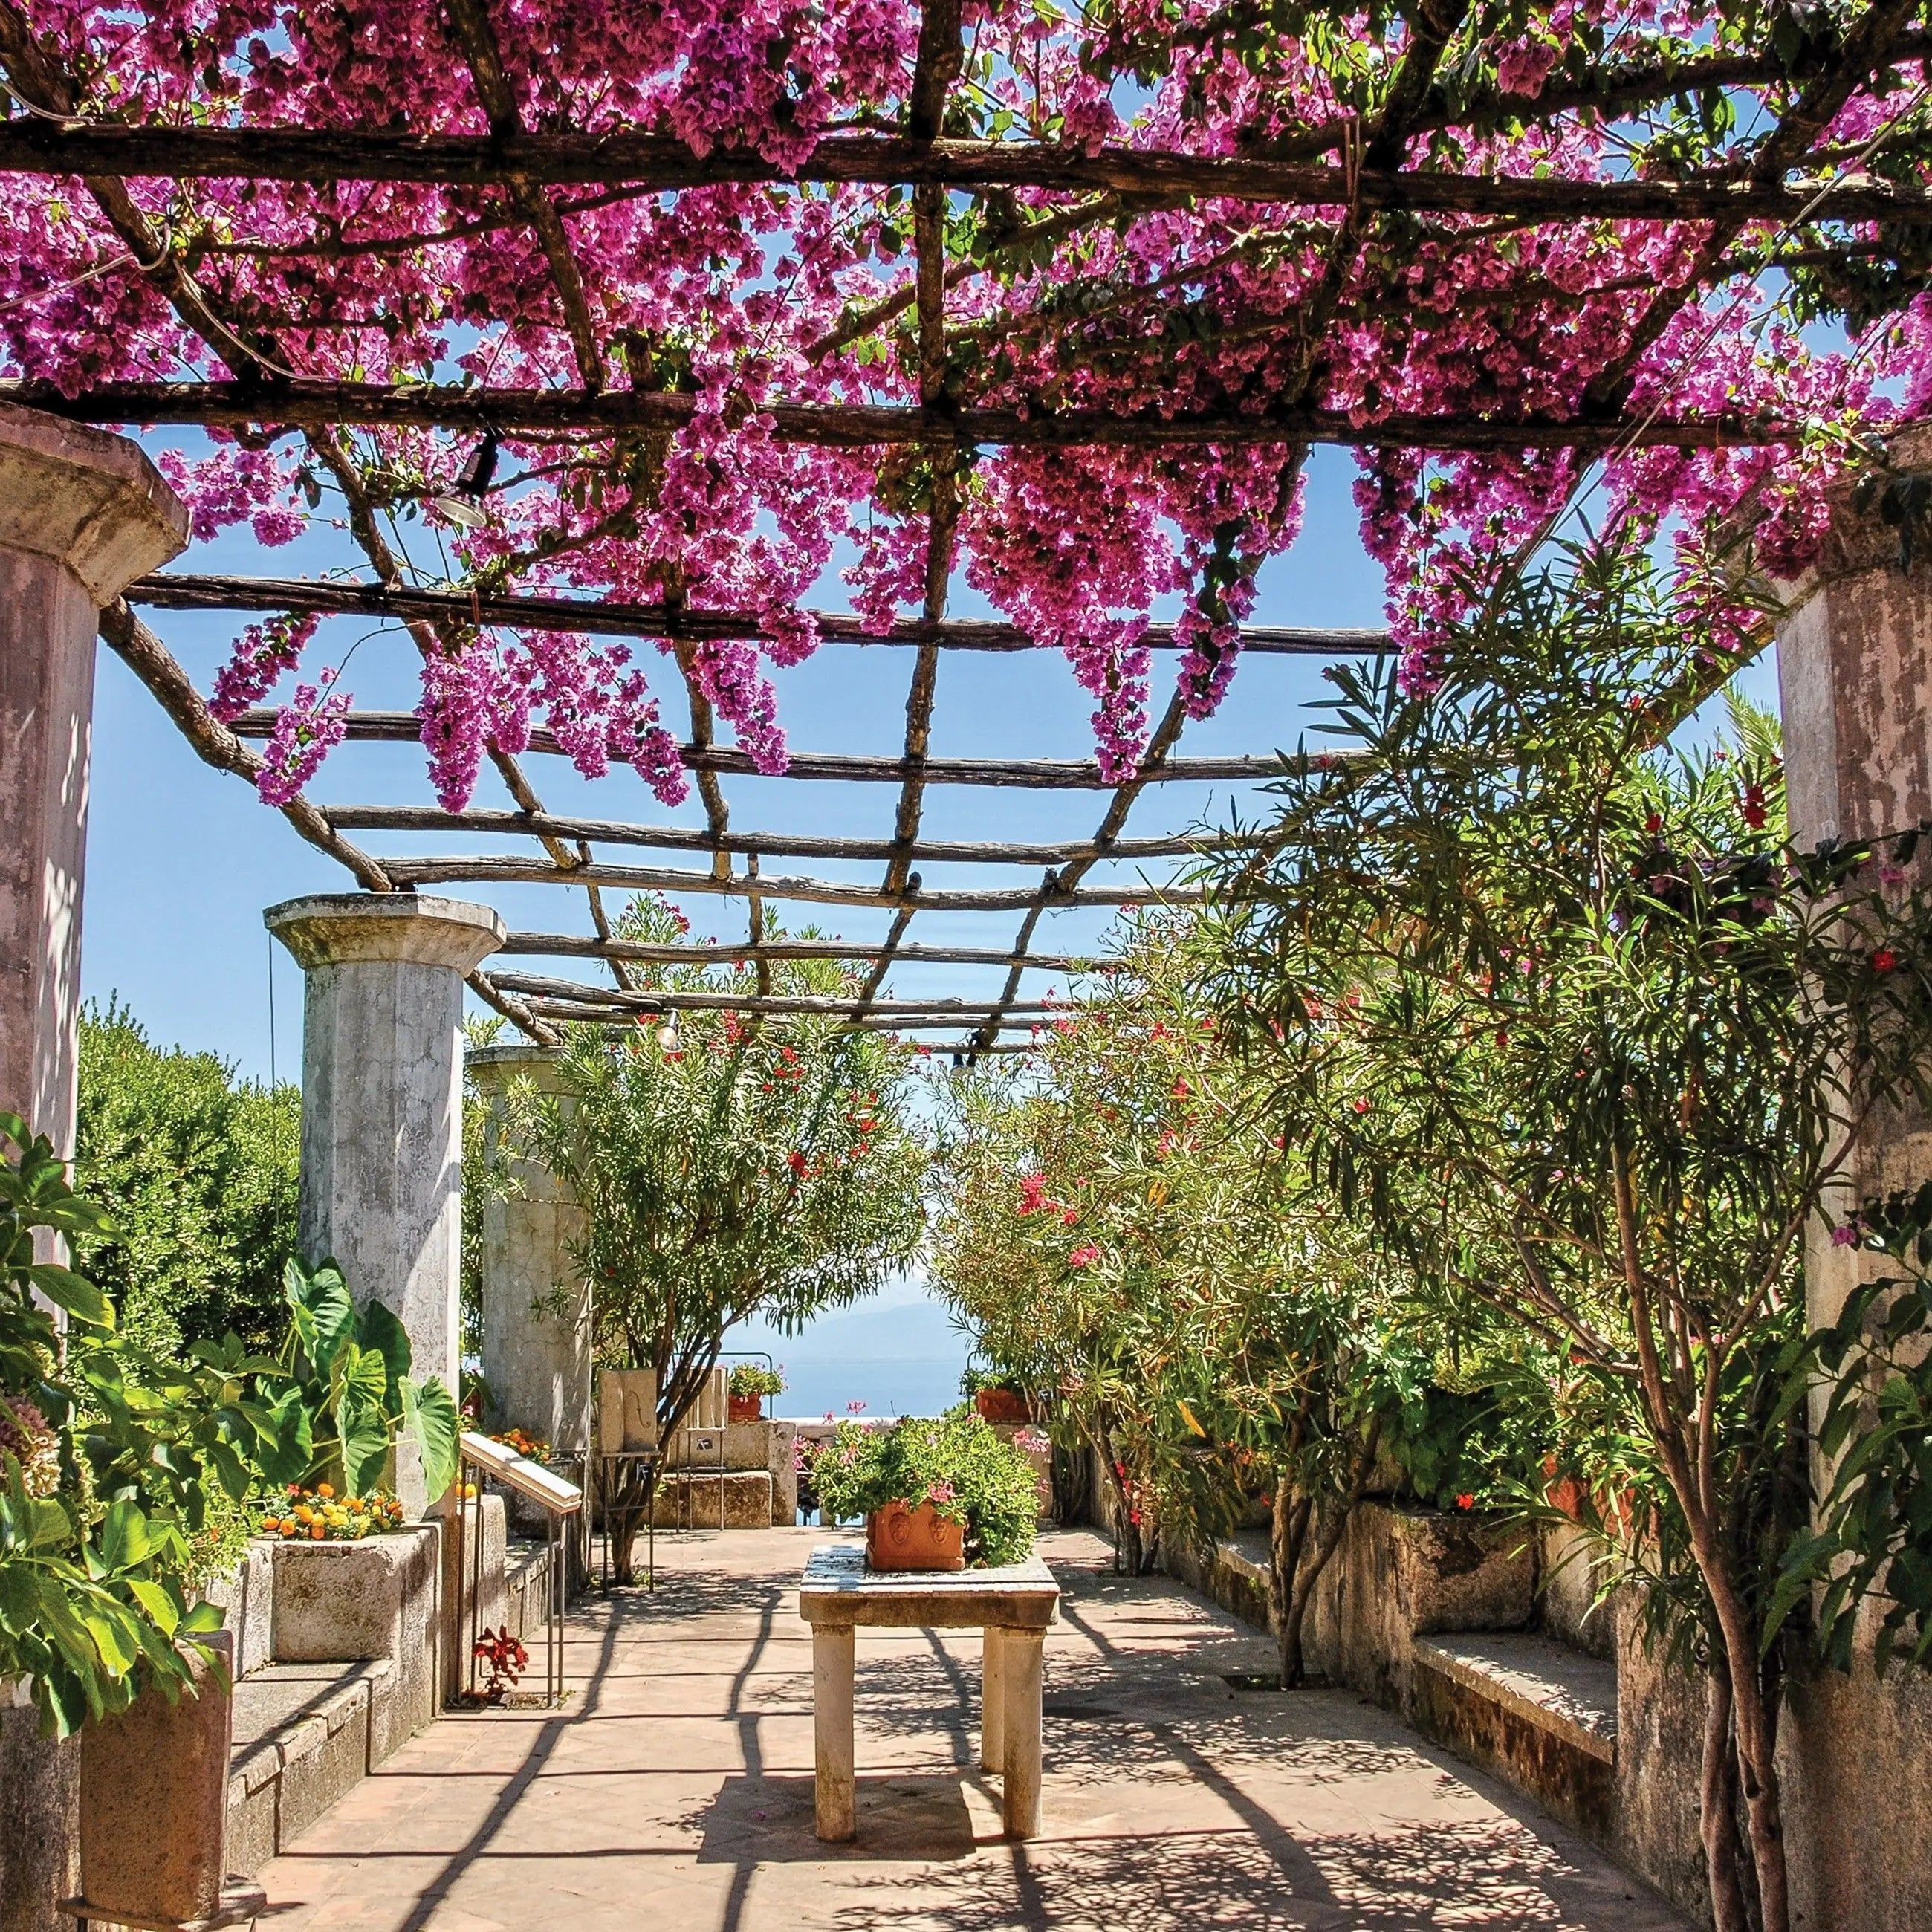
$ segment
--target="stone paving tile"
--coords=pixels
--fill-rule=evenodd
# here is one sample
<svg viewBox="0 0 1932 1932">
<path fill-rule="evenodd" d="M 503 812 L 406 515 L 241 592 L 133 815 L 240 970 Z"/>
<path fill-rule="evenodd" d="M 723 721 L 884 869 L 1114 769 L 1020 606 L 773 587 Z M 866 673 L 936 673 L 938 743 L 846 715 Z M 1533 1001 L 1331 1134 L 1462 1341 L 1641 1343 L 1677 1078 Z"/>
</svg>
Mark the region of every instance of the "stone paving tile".
<svg viewBox="0 0 1932 1932">
<path fill-rule="evenodd" d="M 1686 1932 L 1682 1921 L 1640 1885 L 1532 1807 L 1347 1693 L 1238 1696 L 1222 1673 L 1271 1667 L 1268 1642 L 1170 1580 L 1116 1579 L 1096 1538 L 1070 1532 L 1045 1539 L 1067 1598 L 1046 1646 L 1045 1834 L 1022 1847 L 1000 1838 L 998 1785 L 977 1772 L 978 1635 L 861 1630 L 857 1656 L 858 1843 L 829 1848 L 812 1834 L 810 1636 L 796 1616 L 795 1582 L 817 1530 L 659 1538 L 660 1588 L 590 1600 L 572 1615 L 566 1649 L 573 1702 L 562 1715 L 520 1710 L 444 1718 L 408 1744 L 262 1873 L 274 1932 L 1198 1932 L 1255 1927 L 1299 1932 Z"/>
</svg>

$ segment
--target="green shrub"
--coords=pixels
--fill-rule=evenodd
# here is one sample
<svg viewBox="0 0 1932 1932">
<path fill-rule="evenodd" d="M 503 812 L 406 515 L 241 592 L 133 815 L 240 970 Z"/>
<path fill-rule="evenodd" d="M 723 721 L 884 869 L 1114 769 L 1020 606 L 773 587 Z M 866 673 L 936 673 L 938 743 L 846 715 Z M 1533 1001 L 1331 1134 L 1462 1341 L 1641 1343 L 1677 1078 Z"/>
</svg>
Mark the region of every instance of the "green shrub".
<svg viewBox="0 0 1932 1932">
<path fill-rule="evenodd" d="M 291 1083 L 270 1089 L 236 1079 L 232 1068 L 214 1055 L 157 1048 L 127 1008 L 112 1001 L 85 1010 L 81 1020 L 75 1186 L 111 1218 L 112 1234 L 78 1236 L 76 1260 L 114 1300 L 122 1335 L 158 1352 L 235 1332 L 254 1351 L 272 1347 L 286 1318 L 280 1291 L 283 1262 L 296 1246 L 301 1095 Z"/>
<path fill-rule="evenodd" d="M 1032 1548 L 1038 1507 L 1035 1474 L 1026 1457 L 975 1414 L 958 1410 L 942 1418 L 904 1418 L 889 1430 L 843 1423 L 812 1462 L 812 1487 L 829 1521 L 862 1516 L 896 1500 L 932 1505 L 941 1519 L 964 1524 L 967 1558 L 974 1566 L 999 1566 L 1022 1562 Z"/>
</svg>

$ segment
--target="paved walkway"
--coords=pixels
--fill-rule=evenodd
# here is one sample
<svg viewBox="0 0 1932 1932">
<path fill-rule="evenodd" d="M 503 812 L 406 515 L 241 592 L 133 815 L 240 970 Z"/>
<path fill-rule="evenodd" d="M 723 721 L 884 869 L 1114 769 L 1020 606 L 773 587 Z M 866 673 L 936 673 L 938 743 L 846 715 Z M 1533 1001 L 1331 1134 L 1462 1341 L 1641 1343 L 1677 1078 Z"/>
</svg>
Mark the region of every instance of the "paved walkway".
<svg viewBox="0 0 1932 1932">
<path fill-rule="evenodd" d="M 860 1842 L 826 1848 L 812 1835 L 810 1640 L 796 1610 L 795 1582 L 816 1530 L 659 1538 L 660 1589 L 589 1601 L 569 1624 L 568 1670 L 577 1694 L 565 1715 L 515 1711 L 446 1718 L 409 1744 L 263 1874 L 276 1932 L 574 1932 L 623 1928 L 652 1932 L 856 1932 L 886 1924 L 907 1932 L 1173 1932 L 1250 1926 L 1307 1932 L 1411 1932 L 1444 1927 L 1578 1932 L 1684 1932 L 1682 1922 L 1637 1883 L 1528 1804 L 1347 1693 L 1234 1694 L 1222 1673 L 1268 1669 L 1270 1644 L 1173 1582 L 1115 1579 L 1096 1538 L 1060 1532 L 1043 1544 L 1067 1594 L 1046 1649 L 1045 1835 L 1021 1848 L 1000 1838 L 997 1796 L 976 1771 L 977 1634 L 860 1630 L 857 1670 Z"/>
</svg>

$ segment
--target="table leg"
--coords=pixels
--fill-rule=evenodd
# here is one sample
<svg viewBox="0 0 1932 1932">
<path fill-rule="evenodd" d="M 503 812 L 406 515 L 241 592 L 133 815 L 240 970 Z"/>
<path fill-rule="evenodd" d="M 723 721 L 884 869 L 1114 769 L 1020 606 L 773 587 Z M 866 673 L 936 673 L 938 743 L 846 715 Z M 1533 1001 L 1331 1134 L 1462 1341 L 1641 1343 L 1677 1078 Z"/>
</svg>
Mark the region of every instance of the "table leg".
<svg viewBox="0 0 1932 1932">
<path fill-rule="evenodd" d="M 856 1835 L 854 1688 L 856 1630 L 850 1626 L 817 1625 L 813 1632 L 814 1708 L 815 1758 L 814 1796 L 817 1836 L 823 1840 L 848 1841 Z"/>
<path fill-rule="evenodd" d="M 1001 1635 L 1002 1721 L 1004 1766 L 1003 1809 L 1005 1835 L 1012 1839 L 1030 1839 L 1040 1833 L 1041 1811 L 1043 1631 L 1008 1628 Z"/>
<path fill-rule="evenodd" d="M 989 1773 L 1003 1773 L 1004 1768 L 1003 1708 L 1004 1688 L 1003 1665 L 1004 1631 L 999 1625 L 988 1624 L 983 1632 L 981 1768 Z"/>
</svg>

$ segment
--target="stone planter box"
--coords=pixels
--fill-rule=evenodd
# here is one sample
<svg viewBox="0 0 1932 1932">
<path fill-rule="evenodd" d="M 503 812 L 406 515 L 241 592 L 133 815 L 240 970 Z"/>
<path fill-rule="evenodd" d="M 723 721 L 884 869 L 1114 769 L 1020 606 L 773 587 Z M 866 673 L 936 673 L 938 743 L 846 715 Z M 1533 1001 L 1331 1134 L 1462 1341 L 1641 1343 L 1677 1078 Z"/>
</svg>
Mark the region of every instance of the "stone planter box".
<svg viewBox="0 0 1932 1932">
<path fill-rule="evenodd" d="M 232 1737 L 232 1698 L 227 1677 L 232 1657 L 232 1636 L 224 1630 L 205 1640 L 221 1660 L 218 1666 L 188 1652 L 195 1692 L 172 1699 L 152 1684 L 125 1710 L 87 1725 L 82 1733 L 80 1834 L 82 1892 L 90 1918 L 121 1923 L 185 1922 L 212 1918 L 220 1906 L 225 1870 L 225 1825 Z"/>
<path fill-rule="evenodd" d="M 274 1544 L 272 1655 L 280 1663 L 394 1659 L 398 1691 L 386 1716 L 391 1735 L 370 1739 L 371 1757 L 378 1762 L 436 1714 L 440 1700 L 439 1615 L 440 1526 L 424 1522 L 355 1543 L 280 1543 Z"/>
<path fill-rule="evenodd" d="M 927 1503 L 913 1509 L 904 1500 L 895 1500 L 867 1517 L 866 1559 L 868 1568 L 880 1571 L 958 1571 L 965 1569 L 964 1523 L 945 1520 Z"/>
</svg>

